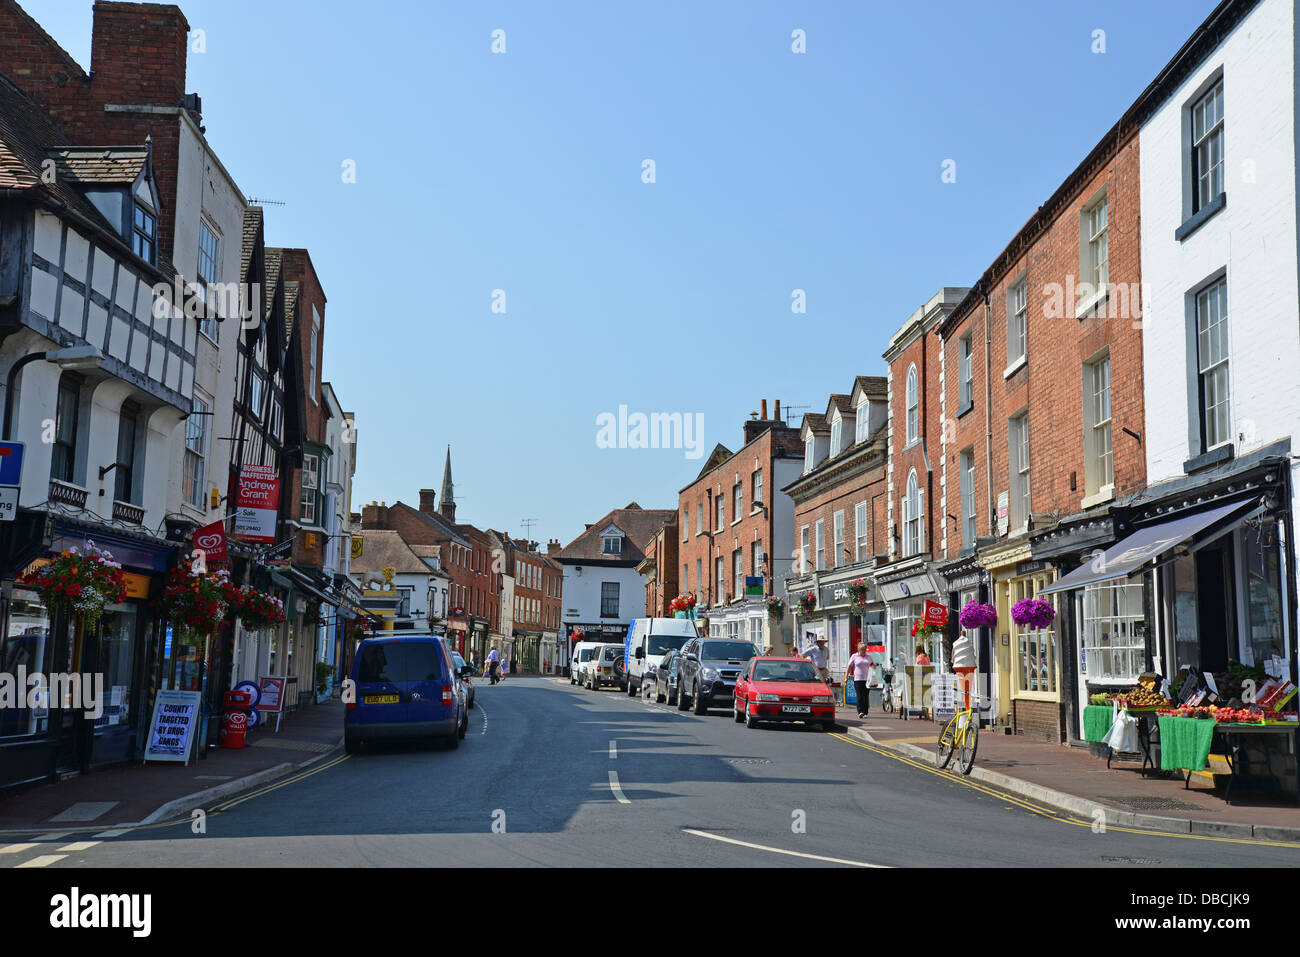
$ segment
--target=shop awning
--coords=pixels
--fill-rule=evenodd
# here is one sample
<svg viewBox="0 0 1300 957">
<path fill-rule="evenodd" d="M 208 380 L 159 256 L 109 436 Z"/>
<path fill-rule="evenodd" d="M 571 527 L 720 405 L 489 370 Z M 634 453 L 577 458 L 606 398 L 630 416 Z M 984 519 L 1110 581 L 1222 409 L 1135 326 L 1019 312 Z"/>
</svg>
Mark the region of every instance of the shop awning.
<svg viewBox="0 0 1300 957">
<path fill-rule="evenodd" d="M 1200 512 L 1138 530 L 1108 549 L 1100 556 L 1069 573 L 1039 594 L 1067 591 L 1100 581 L 1126 577 L 1141 569 L 1145 564 L 1174 549 L 1188 540 L 1203 533 L 1216 537 L 1239 524 L 1260 508 L 1259 498 L 1252 498 Z"/>
</svg>

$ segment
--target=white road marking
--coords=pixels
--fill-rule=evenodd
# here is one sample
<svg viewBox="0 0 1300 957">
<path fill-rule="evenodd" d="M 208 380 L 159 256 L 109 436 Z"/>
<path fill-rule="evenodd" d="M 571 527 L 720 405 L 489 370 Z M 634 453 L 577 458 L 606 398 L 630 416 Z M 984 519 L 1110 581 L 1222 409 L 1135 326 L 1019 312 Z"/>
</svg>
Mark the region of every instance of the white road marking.
<svg viewBox="0 0 1300 957">
<path fill-rule="evenodd" d="M 39 842 L 54 842 L 63 840 L 72 835 L 71 832 L 50 832 L 34 838 Z"/>
<path fill-rule="evenodd" d="M 617 744 L 616 740 L 611 740 L 609 746 L 609 756 L 611 760 L 617 759 Z"/>
<path fill-rule="evenodd" d="M 79 841 L 57 849 L 64 852 L 81 852 L 98 845 L 100 841 Z"/>
<path fill-rule="evenodd" d="M 120 836 L 129 832 L 130 828 L 119 828 L 105 831 L 95 835 L 96 838 L 111 838 Z"/>
<path fill-rule="evenodd" d="M 685 833 L 726 843 L 779 854 L 857 867 L 877 869 L 884 869 L 889 866 L 857 861 L 841 859 L 798 852 L 751 843 L 706 832 L 687 828 Z"/>
<path fill-rule="evenodd" d="M 37 846 L 35 843 L 22 843 L 10 845 L 5 847 L 0 847 L 0 855 L 7 854 L 16 854 Z"/>
<path fill-rule="evenodd" d="M 16 868 L 39 868 L 44 867 L 63 859 L 67 856 L 60 854 L 58 855 L 43 855 L 17 865 Z"/>
<path fill-rule="evenodd" d="M 487 730 L 488 718 L 485 711 L 483 709 L 482 705 L 476 702 L 477 708 L 482 718 L 483 726 L 481 730 L 481 735 L 485 735 Z"/>
<path fill-rule="evenodd" d="M 611 770 L 609 773 L 609 784 L 612 792 L 619 803 L 624 804 L 628 804 L 632 803 L 624 794 L 620 785 L 616 771 Z"/>
</svg>

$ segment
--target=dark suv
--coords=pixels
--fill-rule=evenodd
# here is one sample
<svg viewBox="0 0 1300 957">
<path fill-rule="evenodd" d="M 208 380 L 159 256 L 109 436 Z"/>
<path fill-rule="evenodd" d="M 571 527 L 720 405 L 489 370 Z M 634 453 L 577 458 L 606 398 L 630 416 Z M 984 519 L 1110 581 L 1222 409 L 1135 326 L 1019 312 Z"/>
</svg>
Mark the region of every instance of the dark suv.
<svg viewBox="0 0 1300 957">
<path fill-rule="evenodd" d="M 735 682 L 746 663 L 759 654 L 757 648 L 749 641 L 736 639 L 696 638 L 688 641 L 681 649 L 678 685 L 678 710 L 685 710 L 693 705 L 692 712 L 701 716 L 710 708 L 732 707 Z"/>
</svg>

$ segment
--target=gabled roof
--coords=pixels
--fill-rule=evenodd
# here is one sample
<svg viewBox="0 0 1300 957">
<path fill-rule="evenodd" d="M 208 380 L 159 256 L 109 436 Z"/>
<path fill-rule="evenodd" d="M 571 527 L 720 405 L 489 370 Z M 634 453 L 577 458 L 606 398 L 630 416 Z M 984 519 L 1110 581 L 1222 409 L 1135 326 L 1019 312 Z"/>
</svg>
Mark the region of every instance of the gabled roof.
<svg viewBox="0 0 1300 957">
<path fill-rule="evenodd" d="M 886 398 L 888 390 L 888 378 L 883 376 L 856 376 L 850 396 L 851 401 L 861 394 L 871 397 Z"/>
<path fill-rule="evenodd" d="M 809 433 L 828 433 L 830 429 L 829 424 L 823 415 L 815 413 L 805 413 L 803 419 L 800 430 L 800 436 L 806 442 Z"/>
<path fill-rule="evenodd" d="M 398 501 L 390 508 L 399 508 L 418 518 L 443 537 L 463 547 L 470 547 L 470 543 L 454 526 L 449 523 L 438 513 L 430 513 Z"/>
<path fill-rule="evenodd" d="M 264 251 L 265 277 L 264 295 L 266 316 L 271 316 L 273 307 L 276 288 L 280 282 L 282 262 L 282 256 L 280 248 L 266 247 Z"/>
<path fill-rule="evenodd" d="M 828 426 L 833 420 L 834 411 L 839 410 L 841 417 L 853 417 L 856 413 L 850 401 L 850 396 L 842 394 L 832 394 L 829 399 L 826 411 L 823 417 Z"/>
<path fill-rule="evenodd" d="M 246 281 L 251 267 L 254 253 L 263 229 L 264 215 L 262 207 L 258 206 L 247 206 L 244 213 L 242 235 L 241 274 L 241 280 Z"/>
<path fill-rule="evenodd" d="M 285 308 L 284 323 L 286 340 L 291 339 L 296 316 L 296 307 L 301 285 L 299 281 L 285 281 Z"/>
<path fill-rule="evenodd" d="M 107 147 L 57 147 L 46 151 L 46 156 L 54 162 L 56 175 L 72 183 L 126 185 L 134 184 L 144 170 L 149 158 L 149 150 L 142 147 L 117 148 Z"/>
<path fill-rule="evenodd" d="M 722 444 L 718 443 L 705 461 L 694 481 L 698 481 L 702 477 L 710 471 L 730 459 L 734 454 Z"/>
<path fill-rule="evenodd" d="M 616 560 L 625 563 L 639 563 L 644 557 L 644 551 L 655 534 L 667 523 L 675 519 L 677 514 L 676 509 L 647 509 L 631 508 L 614 509 L 596 522 L 564 548 L 559 557 L 568 563 L 577 560 L 593 561 L 600 560 L 615 560 L 603 553 L 602 533 L 612 524 L 624 533 L 622 552 Z"/>
<path fill-rule="evenodd" d="M 362 532 L 363 548 L 361 557 L 351 559 L 350 572 L 376 572 L 392 566 L 398 574 L 429 574 L 433 571 L 403 538 L 396 531 L 375 529 L 367 529 Z"/>
</svg>

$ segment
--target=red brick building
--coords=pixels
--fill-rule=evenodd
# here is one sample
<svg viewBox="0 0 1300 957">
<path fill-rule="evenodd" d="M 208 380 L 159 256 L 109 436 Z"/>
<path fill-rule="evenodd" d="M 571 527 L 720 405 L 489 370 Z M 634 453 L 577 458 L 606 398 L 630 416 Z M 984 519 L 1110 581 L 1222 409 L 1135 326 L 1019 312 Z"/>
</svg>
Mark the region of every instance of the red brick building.
<svg viewBox="0 0 1300 957">
<path fill-rule="evenodd" d="M 678 573 L 678 542 L 679 526 L 676 517 L 661 528 L 653 537 L 645 549 L 645 557 L 636 569 L 645 579 L 646 596 L 645 601 L 645 613 L 647 617 L 672 617 L 668 606 L 683 590 L 679 587 L 680 581 Z"/>
<path fill-rule="evenodd" d="M 761 413 L 743 424 L 743 445 L 735 454 L 718 445 L 695 480 L 679 491 L 677 560 L 681 568 L 680 590 L 697 594 L 697 616 L 709 619 L 712 634 L 748 638 L 761 648 L 767 643 L 784 649 L 790 642 L 789 615 L 776 630 L 767 615 L 765 601 L 770 594 L 785 598 L 785 582 L 793 561 L 793 501 L 781 490 L 798 475 L 803 455 L 799 432 L 781 420 L 779 400 L 769 420 L 767 400 L 762 400 Z M 761 579 L 753 594 L 746 594 L 746 578 Z"/>
<path fill-rule="evenodd" d="M 871 579 L 873 569 L 887 553 L 887 459 L 888 383 L 884 377 L 858 376 L 849 395 L 831 395 L 826 412 L 805 414 L 800 433 L 806 450 L 802 473 L 782 490 L 794 502 L 794 532 L 797 556 L 786 584 L 790 607 L 786 613 L 795 619 L 801 648 L 810 647 L 819 636 L 827 638 L 832 673 L 842 675 L 850 654 L 863 639 L 872 647 L 883 645 L 885 613 Z M 871 584 L 870 604 L 864 615 L 851 606 L 848 584 L 861 580 Z M 816 608 L 809 616 L 798 613 L 798 598 L 810 593 L 816 598 Z"/>
<path fill-rule="evenodd" d="M 1078 737 L 1079 700 L 1086 690 L 1079 676 L 1080 642 L 1090 623 L 1079 618 L 1085 603 L 1054 598 L 1058 613 L 1052 628 L 1033 632 L 1010 620 L 1014 602 L 1042 593 L 1057 578 L 1117 540 L 1111 507 L 1145 487 L 1145 471 L 1140 282 L 1139 152 L 1136 125 L 1122 121 L 1108 134 L 1011 241 L 939 328 L 945 428 L 937 473 L 943 514 L 950 516 L 938 540 L 936 574 L 951 610 L 976 597 L 997 606 L 998 626 L 975 635 L 982 671 L 991 673 L 996 718 L 1017 732 L 1053 742 Z M 1113 584 L 1094 587 L 1100 602 L 1110 607 L 1118 598 Z"/>
</svg>

